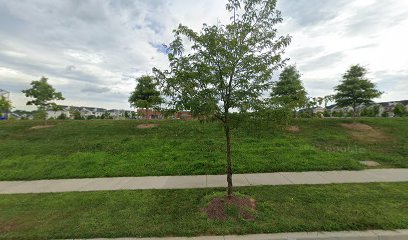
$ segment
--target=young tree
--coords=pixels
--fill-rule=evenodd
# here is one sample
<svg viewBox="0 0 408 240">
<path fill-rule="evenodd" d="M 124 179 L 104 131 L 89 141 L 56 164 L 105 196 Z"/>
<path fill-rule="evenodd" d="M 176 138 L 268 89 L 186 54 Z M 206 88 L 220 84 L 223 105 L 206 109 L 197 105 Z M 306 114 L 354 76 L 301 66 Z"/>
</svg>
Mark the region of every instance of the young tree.
<svg viewBox="0 0 408 240">
<path fill-rule="evenodd" d="M 352 114 L 354 121 L 357 115 L 357 107 L 362 104 L 371 104 L 373 99 L 382 95 L 382 92 L 376 89 L 376 85 L 365 77 L 367 70 L 363 67 L 359 65 L 354 65 L 343 75 L 343 79 L 340 85 L 335 88 L 336 92 L 334 97 L 336 104 L 340 107 L 346 107 L 350 106 L 354 109 Z"/>
<path fill-rule="evenodd" d="M 38 81 L 33 81 L 31 84 L 32 87 L 29 89 L 21 91 L 26 94 L 24 95 L 27 97 L 33 98 L 33 100 L 27 102 L 27 105 L 33 105 L 37 106 L 39 112 L 44 112 L 40 115 L 44 117 L 45 122 L 46 124 L 47 117 L 46 113 L 47 109 L 51 108 L 55 109 L 57 106 L 57 104 L 51 101 L 58 100 L 65 100 L 61 92 L 57 92 L 48 82 L 48 78 L 43 77 Z"/>
<path fill-rule="evenodd" d="M 197 32 L 181 24 L 175 31 L 175 39 L 169 46 L 169 52 L 170 70 L 163 72 L 157 69 L 153 69 L 156 77 L 160 80 L 163 92 L 168 98 L 171 105 L 178 110 L 190 110 L 193 116 L 213 116 L 222 123 L 226 139 L 227 167 L 228 197 L 233 194 L 232 171 L 231 140 L 231 111 L 236 110 L 243 112 L 252 111 L 263 104 L 265 99 L 263 93 L 271 89 L 273 72 L 284 65 L 286 61 L 282 59 L 284 48 L 289 45 L 291 38 L 287 36 L 278 36 L 275 24 L 282 22 L 281 14 L 276 8 L 276 0 L 229 0 L 226 6 L 227 11 L 231 14 L 231 22 L 225 25 L 219 24 L 211 26 L 204 24 L 201 31 Z M 183 44 L 186 38 L 191 42 L 191 48 L 186 49 L 188 45 Z"/>
<path fill-rule="evenodd" d="M 72 106 L 70 106 L 68 110 L 69 114 L 69 118 L 72 119 L 73 119 L 75 111 L 77 111 L 75 110 L 77 109 Z"/>
<path fill-rule="evenodd" d="M 65 115 L 67 114 L 61 113 L 57 118 L 57 120 L 66 120 L 69 118 Z"/>
<path fill-rule="evenodd" d="M 0 96 L 0 117 L 1 115 L 1 114 L 5 114 L 6 120 L 7 118 L 7 116 L 12 107 L 11 101 L 4 97 L 5 96 Z"/>
<path fill-rule="evenodd" d="M 302 84 L 301 79 L 300 80 L 301 75 L 294 65 L 285 68 L 280 75 L 279 80 L 275 84 L 272 89 L 271 98 L 272 96 L 272 103 L 277 106 L 286 109 L 290 114 L 297 109 L 305 106 L 308 100 L 306 91 Z"/>
<path fill-rule="evenodd" d="M 384 111 L 381 115 L 381 117 L 389 117 L 389 113 Z"/>
<path fill-rule="evenodd" d="M 71 116 L 72 116 L 74 120 L 83 120 L 83 116 L 82 118 L 81 113 L 78 109 L 75 109 L 72 114 Z"/>
<path fill-rule="evenodd" d="M 131 94 L 130 99 L 129 97 L 129 102 L 133 107 L 137 108 L 141 108 L 145 109 L 145 117 L 147 120 L 148 112 L 149 108 L 155 108 L 159 106 L 162 102 L 162 98 L 160 96 L 160 92 L 156 89 L 157 85 L 154 81 L 153 77 L 145 75 L 147 76 L 138 77 L 137 81 L 137 85 L 135 89 Z"/>
<path fill-rule="evenodd" d="M 403 104 L 399 103 L 395 106 L 394 111 L 394 115 L 398 117 L 402 117 L 406 116 L 408 112 L 407 113 L 407 109 Z"/>
</svg>

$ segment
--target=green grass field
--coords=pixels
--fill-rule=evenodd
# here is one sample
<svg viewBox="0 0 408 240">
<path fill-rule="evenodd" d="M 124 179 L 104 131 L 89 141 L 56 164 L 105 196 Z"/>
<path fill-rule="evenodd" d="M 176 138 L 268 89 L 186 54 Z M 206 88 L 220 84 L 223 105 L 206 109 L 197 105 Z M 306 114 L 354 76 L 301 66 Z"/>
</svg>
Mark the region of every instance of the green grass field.
<svg viewBox="0 0 408 240">
<path fill-rule="evenodd" d="M 221 126 L 216 123 L 201 123 L 197 121 L 158 121 L 159 126 L 151 129 L 137 129 L 138 121 L 50 121 L 55 127 L 35 130 L 30 128 L 43 123 L 32 121 L 0 122 L 0 180 L 23 180 L 130 176 L 220 174 L 225 173 L 225 159 L 224 134 Z M 300 127 L 300 131 L 292 133 L 275 127 L 271 124 L 247 123 L 233 131 L 233 167 L 235 173 L 260 172 L 364 169 L 359 161 L 371 160 L 381 163 L 381 167 L 408 167 L 408 119 L 362 119 L 358 121 L 372 127 L 380 136 L 355 131 L 347 129 L 339 124 L 351 121 L 346 119 L 310 119 L 296 120 L 293 124 Z"/>
<path fill-rule="evenodd" d="M 228 221 L 224 222 L 208 220 L 202 210 L 205 205 L 204 199 L 215 191 L 224 191 L 219 189 L 123 191 L 43 194 L 6 195 L 0 196 L 0 239 L 59 239 L 113 237 L 140 237 L 183 236 L 263 233 L 310 231 L 330 231 L 384 229 L 408 229 L 408 183 L 376 183 L 374 184 L 350 184 L 307 186 L 273 186 L 237 188 L 240 193 L 252 196 L 257 200 L 257 212 L 255 221 Z"/>
</svg>

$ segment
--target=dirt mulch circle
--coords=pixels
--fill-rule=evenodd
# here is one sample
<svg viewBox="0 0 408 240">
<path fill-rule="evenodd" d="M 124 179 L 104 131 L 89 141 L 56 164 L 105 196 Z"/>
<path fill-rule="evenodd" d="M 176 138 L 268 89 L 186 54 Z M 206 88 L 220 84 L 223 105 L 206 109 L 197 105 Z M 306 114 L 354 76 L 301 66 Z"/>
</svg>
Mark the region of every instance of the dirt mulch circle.
<svg viewBox="0 0 408 240">
<path fill-rule="evenodd" d="M 289 132 L 294 133 L 300 132 L 300 128 L 297 126 L 289 126 L 285 129 Z"/>
<path fill-rule="evenodd" d="M 13 221 L 11 221 L 11 222 L 0 225 L 0 233 L 4 233 L 11 232 L 11 231 L 16 230 L 22 227 L 22 224 L 17 223 Z"/>
<path fill-rule="evenodd" d="M 54 125 L 41 125 L 39 126 L 35 126 L 30 128 L 30 129 L 35 130 L 49 128 L 56 126 Z"/>
<path fill-rule="evenodd" d="M 342 124 L 340 125 L 346 128 L 351 130 L 364 131 L 369 131 L 374 129 L 370 126 L 365 124 L 355 123 L 351 123 L 353 124 Z"/>
<path fill-rule="evenodd" d="M 357 123 L 354 123 L 350 124 L 342 124 L 340 125 L 349 130 L 353 138 L 354 138 L 361 141 L 368 142 L 376 142 L 390 139 L 390 137 L 380 130 L 372 128 L 371 126 L 364 124 Z"/>
<path fill-rule="evenodd" d="M 203 211 L 206 213 L 209 219 L 214 220 L 225 221 L 232 218 L 233 221 L 238 221 L 236 220 L 243 219 L 249 221 L 255 221 L 256 206 L 256 202 L 254 199 L 234 196 L 230 197 L 224 197 L 222 198 L 218 197 L 213 199 Z M 229 213 L 231 209 L 236 213 L 234 214 Z"/>
<path fill-rule="evenodd" d="M 360 164 L 364 165 L 370 168 L 372 168 L 379 167 L 381 164 L 375 161 L 360 161 Z"/>
<path fill-rule="evenodd" d="M 137 128 L 142 129 L 149 129 L 154 128 L 158 126 L 158 124 L 141 124 L 137 126 Z"/>
</svg>

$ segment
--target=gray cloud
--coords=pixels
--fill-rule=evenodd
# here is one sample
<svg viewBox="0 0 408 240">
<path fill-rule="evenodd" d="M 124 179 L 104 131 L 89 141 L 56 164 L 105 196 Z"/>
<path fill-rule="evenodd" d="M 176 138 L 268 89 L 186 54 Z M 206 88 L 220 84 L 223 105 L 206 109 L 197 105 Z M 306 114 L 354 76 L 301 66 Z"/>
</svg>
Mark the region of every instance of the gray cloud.
<svg viewBox="0 0 408 240">
<path fill-rule="evenodd" d="M 322 68 L 329 68 L 337 63 L 339 63 L 344 58 L 345 54 L 342 52 L 336 52 L 334 53 L 329 54 L 315 58 L 314 58 L 305 63 L 300 65 L 300 68 L 305 71 L 314 70 L 316 70 Z"/>
<path fill-rule="evenodd" d="M 127 97 L 136 84 L 132 78 L 150 72 L 152 67 L 167 68 L 167 58 L 161 44 L 170 42 L 173 37 L 172 30 L 180 23 L 197 28 L 204 22 L 213 23 L 227 19 L 224 6 L 226 0 L 208 0 L 204 2 L 185 0 L 71 0 L 50 1 L 46 0 L 16 1 L 0 0 L 0 87 L 10 90 L 14 96 L 20 96 L 22 89 L 28 88 L 31 81 L 46 75 L 58 91 L 62 91 L 67 100 L 65 104 L 88 105 L 110 108 L 128 108 Z M 277 3 L 287 24 L 283 24 L 281 32 L 290 34 L 294 36 L 293 48 L 288 49 L 288 57 L 298 65 L 305 78 L 305 85 L 312 95 L 323 95 L 330 92 L 348 66 L 355 63 L 374 65 L 375 78 L 380 88 L 396 96 L 408 95 L 406 88 L 392 86 L 407 86 L 405 67 L 408 61 L 399 55 L 388 55 L 384 57 L 384 34 L 391 39 L 401 40 L 399 44 L 389 44 L 393 54 L 400 54 L 408 51 L 407 45 L 401 43 L 408 39 L 404 34 L 408 13 L 408 4 L 398 0 L 381 1 L 377 0 L 367 7 L 355 7 L 353 4 L 362 2 L 346 0 L 282 0 Z M 400 26 L 401 31 L 397 33 L 384 33 L 387 29 Z M 22 107 L 24 102 L 16 102 L 15 106 Z M 394 59 L 394 64 L 390 64 L 390 59 Z M 377 54 L 373 58 L 370 54 Z"/>
<path fill-rule="evenodd" d="M 379 71 L 374 73 L 374 79 L 379 90 L 384 92 L 383 97 L 381 98 L 388 100 L 408 100 L 408 91 L 407 93 L 408 85 L 408 72 L 406 71 L 395 72 L 389 71 Z"/>
<path fill-rule="evenodd" d="M 296 49 L 291 52 L 291 58 L 296 59 L 310 58 L 314 56 L 318 55 L 324 51 L 324 46 L 315 46 L 313 47 L 305 47 Z"/>
<path fill-rule="evenodd" d="M 346 26 L 346 34 L 355 36 L 356 35 L 363 35 L 372 34 L 376 35 L 381 33 L 381 30 L 395 25 L 402 21 L 407 19 L 408 9 L 396 9 L 394 5 L 387 1 L 375 1 L 375 3 L 361 9 L 352 16 L 350 17 Z"/>
<path fill-rule="evenodd" d="M 377 82 L 377 84 L 382 90 L 383 91 L 406 91 L 408 88 L 408 72 L 394 72 L 380 71 L 374 73 L 374 77 Z"/>
<path fill-rule="evenodd" d="M 337 16 L 339 12 L 335 10 L 341 8 L 351 1 L 345 0 L 328 1 L 316 0 L 287 0 L 283 1 L 278 1 L 278 7 L 282 12 L 285 18 L 291 17 L 300 27 L 315 26 L 319 24 L 319 23 L 326 22 L 332 19 Z"/>
<path fill-rule="evenodd" d="M 89 86 L 87 87 L 86 87 L 82 89 L 81 88 L 81 92 L 86 93 L 105 93 L 110 91 L 110 88 L 106 87 Z"/>
</svg>

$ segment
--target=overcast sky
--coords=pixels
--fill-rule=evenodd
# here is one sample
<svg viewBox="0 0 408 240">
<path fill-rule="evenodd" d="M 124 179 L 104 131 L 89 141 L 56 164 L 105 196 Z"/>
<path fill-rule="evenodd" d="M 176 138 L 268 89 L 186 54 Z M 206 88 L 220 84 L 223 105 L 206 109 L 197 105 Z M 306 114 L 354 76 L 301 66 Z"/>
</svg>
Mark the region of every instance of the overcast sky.
<svg viewBox="0 0 408 240">
<path fill-rule="evenodd" d="M 25 105 L 26 99 L 20 91 L 29 88 L 29 83 L 43 76 L 48 77 L 51 84 L 67 98 L 62 104 L 112 108 L 129 109 L 128 96 L 136 84 L 134 77 L 151 72 L 152 67 L 167 68 L 167 56 L 162 53 L 161 44 L 172 41 L 172 31 L 180 22 L 198 31 L 203 23 L 213 24 L 218 21 L 227 22 L 228 18 L 223 0 L 26 0 L 0 0 L 0 88 L 10 91 L 14 107 L 21 109 L 28 109 Z M 290 34 L 293 38 L 291 45 L 287 48 L 286 55 L 297 65 L 303 76 L 304 84 L 311 97 L 323 96 L 331 93 L 349 66 L 353 64 L 360 64 L 367 67 L 370 72 L 369 76 L 385 94 L 378 101 L 384 101 L 408 99 L 408 0 L 279 0 L 278 7 L 283 13 L 284 21 L 279 27 L 281 35 Z"/>
</svg>

